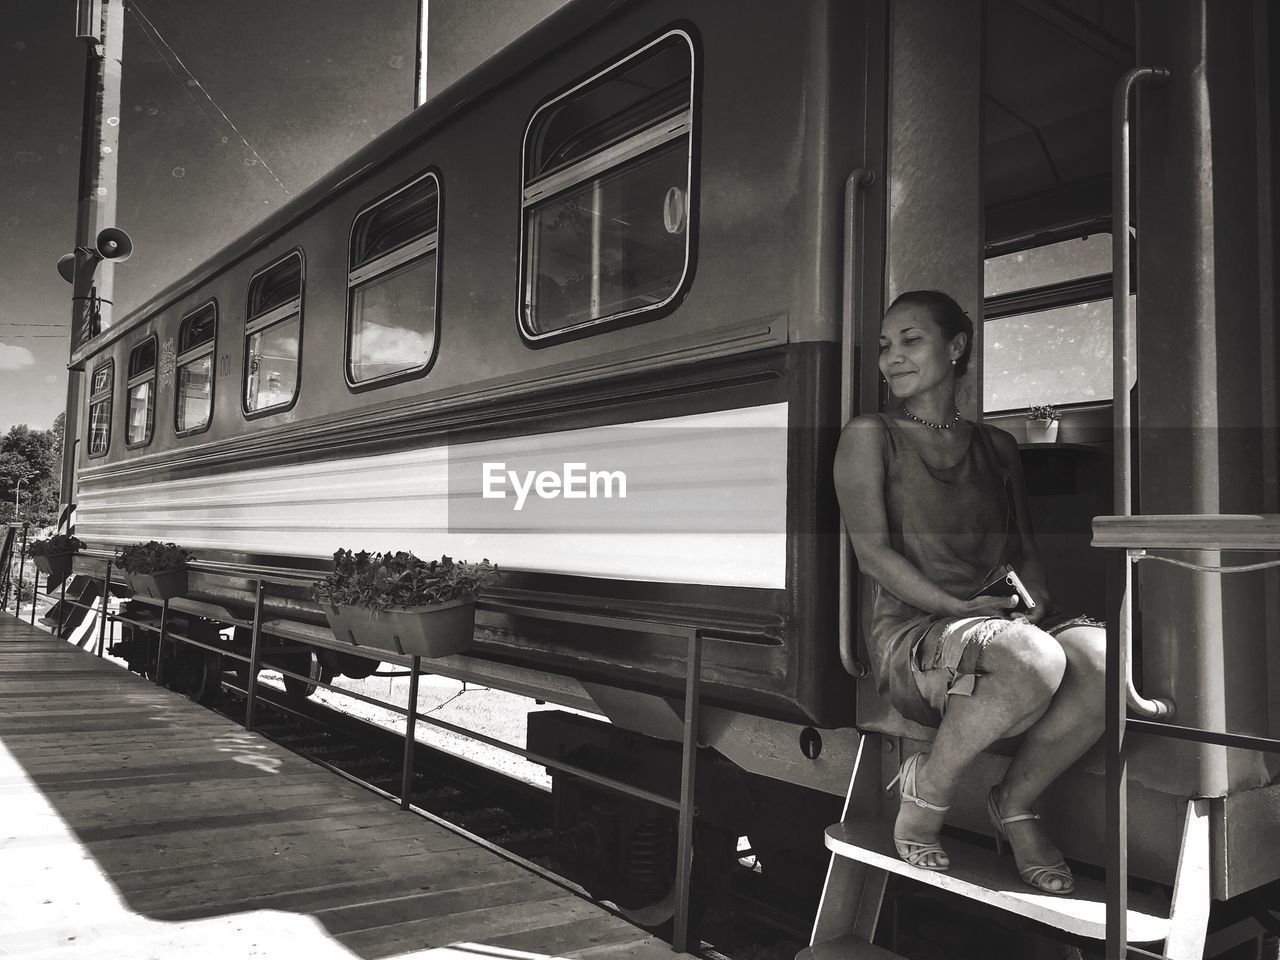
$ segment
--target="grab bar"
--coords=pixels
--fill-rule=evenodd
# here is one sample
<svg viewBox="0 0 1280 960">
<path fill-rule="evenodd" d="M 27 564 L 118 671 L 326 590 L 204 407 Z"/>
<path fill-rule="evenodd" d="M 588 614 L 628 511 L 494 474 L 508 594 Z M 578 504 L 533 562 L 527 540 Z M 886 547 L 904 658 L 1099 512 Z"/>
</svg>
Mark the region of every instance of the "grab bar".
<svg viewBox="0 0 1280 960">
<path fill-rule="evenodd" d="M 1137 67 L 1128 71 L 1116 85 L 1113 102 L 1112 231 L 1113 290 L 1113 340 L 1114 508 L 1120 516 L 1132 516 L 1131 447 L 1131 407 L 1130 384 L 1133 380 L 1134 357 L 1130 345 L 1134 321 L 1129 295 L 1131 274 L 1129 232 L 1131 212 L 1130 151 L 1130 122 L 1129 109 L 1132 90 L 1142 81 L 1164 83 L 1170 76 L 1168 69 L 1153 67 Z M 1175 704 L 1164 698 L 1145 698 L 1135 688 L 1132 672 L 1132 565 L 1125 563 L 1119 634 L 1125 659 L 1126 691 L 1129 709 L 1139 716 L 1149 719 L 1172 719 Z"/>
<path fill-rule="evenodd" d="M 840 424 L 841 428 L 854 416 L 854 340 L 856 333 L 856 272 L 858 264 L 857 232 L 860 190 L 874 182 L 875 176 L 871 170 L 857 168 L 848 175 L 845 187 L 844 222 L 843 279 L 841 315 L 841 379 Z M 855 633 L 852 623 L 852 549 L 842 516 L 840 526 L 838 611 L 839 651 L 842 664 L 849 674 L 860 679 L 869 675 L 868 666 L 856 659 Z"/>
</svg>

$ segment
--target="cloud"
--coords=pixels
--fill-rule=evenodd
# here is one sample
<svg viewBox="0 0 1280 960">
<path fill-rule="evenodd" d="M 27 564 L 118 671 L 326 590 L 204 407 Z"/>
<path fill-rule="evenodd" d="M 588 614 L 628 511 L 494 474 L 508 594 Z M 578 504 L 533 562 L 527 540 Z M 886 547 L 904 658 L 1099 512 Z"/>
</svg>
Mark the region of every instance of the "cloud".
<svg viewBox="0 0 1280 960">
<path fill-rule="evenodd" d="M 10 345 L 0 342 L 0 371 L 16 371 L 35 364 L 35 359 L 31 351 L 24 347 Z"/>
<path fill-rule="evenodd" d="M 362 329 L 357 348 L 358 352 L 357 363 L 373 366 L 391 366 L 402 368 L 411 367 L 426 362 L 434 345 L 434 333 L 426 335 L 418 331 L 366 322 Z"/>
</svg>

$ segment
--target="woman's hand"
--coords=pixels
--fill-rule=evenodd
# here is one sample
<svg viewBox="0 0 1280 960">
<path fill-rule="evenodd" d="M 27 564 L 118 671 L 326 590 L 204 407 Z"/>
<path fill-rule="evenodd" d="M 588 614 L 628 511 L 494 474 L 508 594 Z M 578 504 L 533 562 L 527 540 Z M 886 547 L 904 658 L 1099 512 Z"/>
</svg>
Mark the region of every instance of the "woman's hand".
<svg viewBox="0 0 1280 960">
<path fill-rule="evenodd" d="M 969 617 L 988 617 L 1008 619 L 1019 604 L 1020 600 L 1017 594 L 1011 594 L 1007 596 L 998 596 L 982 595 L 966 600 L 959 601 L 960 605 L 959 615 Z"/>
</svg>

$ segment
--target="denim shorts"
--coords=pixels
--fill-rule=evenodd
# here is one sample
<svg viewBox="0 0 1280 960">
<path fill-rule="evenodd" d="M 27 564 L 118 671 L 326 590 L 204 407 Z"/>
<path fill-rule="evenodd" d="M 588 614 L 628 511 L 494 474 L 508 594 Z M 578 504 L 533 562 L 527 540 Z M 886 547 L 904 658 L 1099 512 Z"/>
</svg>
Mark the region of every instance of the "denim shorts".
<svg viewBox="0 0 1280 960">
<path fill-rule="evenodd" d="M 911 650 L 911 670 L 918 689 L 924 699 L 941 716 L 945 714 L 949 696 L 972 696 L 983 671 L 982 659 L 986 646 L 1004 630 L 1026 623 L 1020 619 L 974 617 L 944 619 L 934 624 L 916 641 Z M 1105 627 L 1104 623 L 1088 616 L 1079 616 L 1071 618 L 1053 617 L 1037 627 L 1054 636 L 1074 626 Z"/>
</svg>

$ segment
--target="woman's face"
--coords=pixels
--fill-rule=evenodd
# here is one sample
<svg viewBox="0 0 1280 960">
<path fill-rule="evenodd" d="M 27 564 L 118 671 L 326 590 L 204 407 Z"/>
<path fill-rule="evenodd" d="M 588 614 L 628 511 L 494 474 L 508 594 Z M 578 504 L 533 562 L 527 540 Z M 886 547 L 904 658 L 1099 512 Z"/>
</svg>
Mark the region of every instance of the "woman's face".
<svg viewBox="0 0 1280 960">
<path fill-rule="evenodd" d="M 895 397 L 908 398 L 926 391 L 941 383 L 954 380 L 954 367 L 951 361 L 963 354 L 965 335 L 959 334 L 953 338 L 946 337 L 927 306 L 908 303 L 894 306 L 886 314 L 882 323 L 880 339 L 879 367 Z"/>
</svg>

